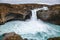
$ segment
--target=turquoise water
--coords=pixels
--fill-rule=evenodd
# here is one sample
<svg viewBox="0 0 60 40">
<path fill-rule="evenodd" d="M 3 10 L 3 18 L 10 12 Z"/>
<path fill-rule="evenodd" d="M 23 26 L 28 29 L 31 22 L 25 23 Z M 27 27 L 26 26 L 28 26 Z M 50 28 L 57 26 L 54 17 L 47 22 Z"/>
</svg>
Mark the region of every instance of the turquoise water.
<svg viewBox="0 0 60 40">
<path fill-rule="evenodd" d="M 46 40 L 51 37 L 56 37 L 60 36 L 60 26 L 58 25 L 56 25 L 44 22 L 42 20 L 38 19 L 37 19 L 36 15 L 36 11 L 40 9 L 35 9 L 33 10 L 32 11 L 32 15 L 31 19 L 25 20 L 27 21 L 14 21 L 8 22 L 3 25 L 0 25 L 0 35 L 4 34 L 5 33 L 14 32 L 20 35 L 24 38 L 28 38 L 30 40 L 30 39 L 37 40 Z M 45 9 L 49 10 L 45 7 L 41 8 L 47 10 Z M 0 40 L 4 37 L 0 36 Z"/>
</svg>

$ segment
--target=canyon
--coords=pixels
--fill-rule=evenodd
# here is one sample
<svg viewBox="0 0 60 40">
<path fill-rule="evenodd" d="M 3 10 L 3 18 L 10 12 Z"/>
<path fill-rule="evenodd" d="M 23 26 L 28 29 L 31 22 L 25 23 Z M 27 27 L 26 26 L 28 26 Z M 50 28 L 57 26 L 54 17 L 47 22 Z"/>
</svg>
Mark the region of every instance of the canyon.
<svg viewBox="0 0 60 40">
<path fill-rule="evenodd" d="M 45 5 L 45 4 L 5 4 L 5 3 L 4 4 L 2 3 L 2 4 L 0 4 L 0 24 L 3 24 L 4 23 L 5 25 L 0 25 L 0 34 L 3 34 L 4 38 L 6 38 L 6 36 L 11 37 L 10 35 L 12 35 L 15 36 L 16 34 L 15 33 L 17 33 L 17 35 L 19 34 L 19 37 L 21 34 L 22 38 L 26 38 L 24 40 L 47 40 L 47 38 L 49 38 L 48 40 L 50 40 L 50 38 L 53 40 L 54 38 L 51 38 L 52 37 L 60 36 L 59 34 L 60 34 L 60 30 L 59 30 L 60 28 L 59 28 L 60 26 L 59 25 L 60 23 L 59 23 L 60 21 L 59 21 L 60 19 L 59 19 L 60 18 L 60 13 L 59 12 L 60 12 L 60 5 L 59 4 L 56 4 L 56 5 Z M 53 24 L 49 24 L 44 22 L 54 23 Z M 11 21 L 11 20 L 19 20 L 19 21 Z M 7 32 L 15 32 L 15 33 L 7 33 Z M 17 39 L 16 37 L 18 37 L 18 36 L 15 37 L 13 37 L 13 40 L 15 38 Z M 53 24 L 58 24 L 58 25 L 53 25 Z M 27 19 L 30 19 L 30 20 L 27 20 Z M 6 33 L 6 34 L 3 34 L 3 33 Z M 38 21 L 37 19 L 39 19 Z M 11 21 L 10 23 L 9 21 Z M 8 22 L 7 24 L 6 22 Z M 57 39 L 59 39 L 58 37 Z M 11 38 L 8 38 L 11 39 Z M 38 5 L 40 5 L 38 6 Z M 33 30 L 33 29 L 35 29 Z M 34 5 L 35 5 L 35 6 Z M 56 18 L 55 18 L 56 17 Z M 21 21 L 20 20 L 21 20 Z M 26 21 L 27 20 L 27 21 Z M 58 22 L 57 21 L 58 21 Z M 6 24 L 5 24 L 6 23 Z"/>
<path fill-rule="evenodd" d="M 37 11 L 37 18 L 42 19 L 42 20 L 47 22 L 47 21 L 52 23 L 60 25 L 60 20 L 59 22 L 60 18 L 60 4 L 51 5 L 43 4 L 12 4 L 4 3 L 0 3 L 0 25 L 12 20 L 18 20 L 25 21 L 26 19 L 30 19 L 32 14 L 31 10 L 39 8 L 46 7 L 49 9 L 47 10 L 41 10 Z"/>
</svg>

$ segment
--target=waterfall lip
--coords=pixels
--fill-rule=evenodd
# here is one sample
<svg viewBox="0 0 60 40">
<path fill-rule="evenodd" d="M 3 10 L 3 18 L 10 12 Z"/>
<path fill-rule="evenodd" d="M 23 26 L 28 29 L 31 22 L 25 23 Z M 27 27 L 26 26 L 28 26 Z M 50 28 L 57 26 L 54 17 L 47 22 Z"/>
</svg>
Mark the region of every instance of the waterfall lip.
<svg viewBox="0 0 60 40">
<path fill-rule="evenodd" d="M 36 11 L 43 10 L 48 10 L 48 7 L 44 6 L 42 8 L 38 8 L 34 9 L 32 9 Z M 31 11 L 32 11 L 33 10 L 31 10 Z"/>
</svg>

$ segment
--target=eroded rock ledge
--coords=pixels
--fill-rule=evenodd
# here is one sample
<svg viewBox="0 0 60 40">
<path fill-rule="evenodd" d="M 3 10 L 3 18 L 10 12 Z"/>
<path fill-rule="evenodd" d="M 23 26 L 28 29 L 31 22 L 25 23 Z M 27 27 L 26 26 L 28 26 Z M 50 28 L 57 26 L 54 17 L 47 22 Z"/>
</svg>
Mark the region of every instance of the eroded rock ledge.
<svg viewBox="0 0 60 40">
<path fill-rule="evenodd" d="M 37 18 L 42 20 L 48 22 L 55 24 L 60 25 L 60 5 L 59 4 L 57 5 L 53 5 L 49 6 L 48 10 L 41 10 L 37 11 Z"/>
<path fill-rule="evenodd" d="M 4 3 L 0 3 L 0 24 L 2 24 L 8 21 L 13 20 L 25 20 L 30 18 L 32 14 L 31 11 L 32 10 L 36 8 L 40 8 L 44 6 L 48 6 L 49 5 L 41 4 L 10 4 Z"/>
<path fill-rule="evenodd" d="M 42 10 L 42 14 L 41 15 L 41 10 L 39 11 L 37 11 L 37 17 L 40 19 L 48 21 L 48 19 L 51 20 L 52 19 L 54 21 L 50 21 L 56 23 L 56 24 L 60 24 L 60 20 L 59 22 L 60 18 L 60 15 L 59 17 L 60 13 L 60 4 L 52 5 L 40 4 L 12 4 L 4 3 L 0 3 L 0 24 L 3 24 L 8 21 L 13 20 L 23 20 L 30 19 L 32 14 L 31 10 L 35 9 L 36 8 L 42 8 L 44 6 L 49 8 L 49 10 L 45 11 L 46 10 Z M 57 18 L 56 20 L 56 16 L 58 16 Z M 43 17 L 44 16 L 46 17 Z"/>
</svg>

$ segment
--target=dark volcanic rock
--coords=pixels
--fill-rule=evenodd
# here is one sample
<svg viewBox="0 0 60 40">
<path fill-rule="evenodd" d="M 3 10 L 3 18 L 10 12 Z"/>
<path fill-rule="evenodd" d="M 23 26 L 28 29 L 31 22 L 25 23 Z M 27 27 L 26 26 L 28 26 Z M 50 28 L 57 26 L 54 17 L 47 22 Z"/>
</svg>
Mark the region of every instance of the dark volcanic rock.
<svg viewBox="0 0 60 40">
<path fill-rule="evenodd" d="M 29 40 L 26 38 L 24 38 L 24 40 Z"/>
<path fill-rule="evenodd" d="M 47 10 L 41 10 L 37 11 L 37 18 L 47 22 L 50 22 L 55 24 L 59 24 L 60 26 L 60 4 L 59 6 L 55 5 L 56 6 L 52 6 Z"/>
<path fill-rule="evenodd" d="M 53 38 L 49 38 L 46 40 L 60 40 L 60 37 L 55 37 Z"/>
<path fill-rule="evenodd" d="M 9 33 L 7 33 L 3 34 L 3 40 L 23 40 L 21 36 L 13 32 Z"/>
</svg>

